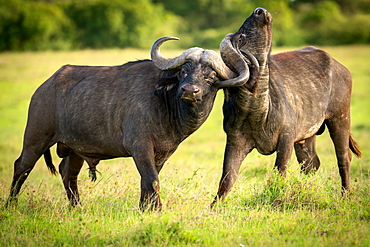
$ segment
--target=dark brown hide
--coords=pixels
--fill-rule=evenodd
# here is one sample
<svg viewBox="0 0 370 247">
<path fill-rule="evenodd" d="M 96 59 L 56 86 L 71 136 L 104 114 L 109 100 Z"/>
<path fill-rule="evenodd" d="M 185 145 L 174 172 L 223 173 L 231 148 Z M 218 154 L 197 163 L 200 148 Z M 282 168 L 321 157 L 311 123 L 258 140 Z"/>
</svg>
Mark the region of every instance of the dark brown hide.
<svg viewBox="0 0 370 247">
<path fill-rule="evenodd" d="M 262 154 L 267 155 L 277 152 L 275 167 L 284 175 L 294 147 L 298 160 L 302 165 L 302 170 L 306 173 L 319 168 L 320 162 L 315 150 L 315 135 L 323 132 L 326 126 L 334 143 L 342 185 L 343 192 L 349 188 L 349 170 L 351 158 L 350 149 L 359 157 L 361 154 L 350 134 L 350 104 L 352 81 L 350 72 L 342 65 L 324 51 L 313 47 L 308 47 L 271 56 L 270 54 L 272 39 L 272 17 L 264 8 L 257 8 L 236 33 L 225 37 L 231 39 L 230 43 L 240 53 L 248 52 L 258 60 L 259 66 L 258 71 L 253 72 L 245 86 L 225 90 L 225 100 L 223 108 L 224 118 L 224 127 L 227 137 L 222 175 L 216 201 L 225 197 L 235 182 L 242 162 L 250 151 L 256 149 Z M 224 54 L 222 49 L 221 54 L 227 64 L 229 54 Z M 255 82 L 252 78 L 257 78 Z"/>
<path fill-rule="evenodd" d="M 15 161 L 13 179 L 8 203 L 15 201 L 21 187 L 39 158 L 44 154 L 46 162 L 51 171 L 56 172 L 51 162 L 50 147 L 57 143 L 57 153 L 62 159 L 59 169 L 69 199 L 72 205 L 79 203 L 79 196 L 77 184 L 77 177 L 85 160 L 88 164 L 92 174 L 92 180 L 96 179 L 95 170 L 100 160 L 122 157 L 133 157 L 141 178 L 141 192 L 140 205 L 142 209 L 161 209 L 158 174 L 165 162 L 175 151 L 180 143 L 201 126 L 207 118 L 212 108 L 217 91 L 221 86 L 217 84 L 220 80 L 229 79 L 227 75 L 235 75 L 223 63 L 221 59 L 215 52 L 196 48 L 195 53 L 186 51 L 185 59 L 174 67 L 163 70 L 158 68 L 156 62 L 148 60 L 127 63 L 121 66 L 80 66 L 66 65 L 61 68 L 37 89 L 31 100 L 21 156 Z M 165 37 L 156 42 L 152 49 L 159 49 L 158 43 L 175 38 Z M 218 65 L 215 60 L 221 61 Z"/>
</svg>

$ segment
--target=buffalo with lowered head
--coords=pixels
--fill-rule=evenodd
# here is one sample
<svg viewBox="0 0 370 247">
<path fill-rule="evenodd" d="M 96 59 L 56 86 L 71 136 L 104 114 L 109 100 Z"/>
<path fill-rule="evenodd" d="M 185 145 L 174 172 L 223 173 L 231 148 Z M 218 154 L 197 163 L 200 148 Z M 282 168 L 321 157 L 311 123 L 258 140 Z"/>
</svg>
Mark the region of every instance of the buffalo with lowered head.
<svg viewBox="0 0 370 247">
<path fill-rule="evenodd" d="M 271 55 L 272 33 L 272 18 L 269 12 L 262 8 L 257 8 L 245 21 L 237 32 L 227 35 L 220 45 L 221 55 L 226 64 L 234 71 L 233 60 L 238 59 L 243 55 L 245 62 L 249 64 L 250 76 L 245 85 L 235 88 L 225 89 L 225 99 L 223 107 L 224 121 L 224 129 L 227 135 L 227 140 L 224 157 L 223 170 L 218 192 L 214 203 L 224 198 L 230 190 L 236 179 L 242 162 L 253 149 L 257 149 L 260 154 L 267 155 L 277 152 L 275 166 L 283 176 L 286 172 L 286 167 L 291 157 L 294 148 L 299 162 L 302 164 L 301 170 L 306 173 L 319 168 L 320 161 L 316 153 L 315 144 L 316 135 L 321 134 L 327 126 L 334 145 L 342 184 L 342 193 L 349 189 L 350 177 L 349 171 L 351 158 L 351 151 L 360 157 L 361 153 L 350 133 L 350 105 L 352 81 L 350 72 L 346 68 L 324 51 L 313 47 L 308 47 L 298 50 Z"/>
<path fill-rule="evenodd" d="M 190 48 L 174 59 L 166 59 L 160 53 L 159 49 L 162 43 L 168 40 L 179 39 L 172 37 L 163 37 L 155 42 L 151 49 L 152 60 L 130 62 L 120 66 L 83 66 L 65 65 L 54 74 L 37 89 L 30 102 L 27 125 L 25 130 L 23 148 L 20 157 L 15 161 L 13 178 L 8 203 L 15 201 L 22 185 L 38 160 L 44 153 L 45 161 L 54 174 L 56 170 L 51 161 L 50 147 L 57 144 L 57 153 L 62 159 L 59 169 L 68 197 L 72 205 L 80 203 L 77 185 L 77 177 L 85 160 L 93 172 L 99 161 L 119 157 L 133 157 L 141 178 L 141 187 L 140 208 L 145 209 L 161 209 L 159 193 L 160 187 L 158 175 L 164 163 L 175 151 L 181 142 L 201 126 L 210 114 L 218 88 L 240 86 L 249 76 L 249 70 L 241 63 L 237 61 L 235 66 L 241 69 L 235 73 L 228 68 L 216 52 L 199 48 Z"/>
</svg>

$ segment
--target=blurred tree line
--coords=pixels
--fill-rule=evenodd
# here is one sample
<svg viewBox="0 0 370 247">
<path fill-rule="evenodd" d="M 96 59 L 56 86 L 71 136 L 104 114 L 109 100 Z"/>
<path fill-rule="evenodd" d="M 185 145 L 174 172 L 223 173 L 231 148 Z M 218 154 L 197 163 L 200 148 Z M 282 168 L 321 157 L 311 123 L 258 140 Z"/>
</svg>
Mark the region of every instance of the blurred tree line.
<svg viewBox="0 0 370 247">
<path fill-rule="evenodd" d="M 211 0 L 63 0 L 0 0 L 0 51 L 11 50 L 66 50 L 71 49 L 128 47 L 149 48 L 153 41 L 162 36 L 177 36 L 181 38 L 181 42 L 170 42 L 172 48 L 187 48 L 191 46 L 199 46 L 207 48 L 218 48 L 220 42 L 227 33 L 235 32 L 256 7 L 264 7 L 273 15 L 274 23 L 274 45 L 281 46 L 294 46 L 307 44 L 318 45 L 341 45 L 359 43 L 370 43 L 370 0 Z"/>
</svg>

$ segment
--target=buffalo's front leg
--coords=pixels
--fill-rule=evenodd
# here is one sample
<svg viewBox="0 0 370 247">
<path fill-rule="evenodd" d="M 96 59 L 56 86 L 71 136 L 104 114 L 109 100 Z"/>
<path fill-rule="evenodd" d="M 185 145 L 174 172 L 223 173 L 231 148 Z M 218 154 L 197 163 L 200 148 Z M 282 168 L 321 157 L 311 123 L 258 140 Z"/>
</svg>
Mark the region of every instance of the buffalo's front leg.
<svg viewBox="0 0 370 247">
<path fill-rule="evenodd" d="M 155 166 L 154 159 L 154 152 L 152 148 L 150 151 L 144 152 L 140 150 L 137 155 L 133 154 L 133 157 L 136 164 L 138 170 L 141 176 L 141 192 L 140 203 L 139 205 L 142 211 L 149 210 L 161 210 L 162 205 L 159 194 L 160 188 L 159 180 L 158 176 L 158 172 Z"/>
<path fill-rule="evenodd" d="M 151 210 L 161 210 L 162 206 L 162 205 L 159 194 L 160 188 L 159 182 L 158 178 L 142 178 L 141 181 L 141 190 L 140 205 L 139 205 L 142 211 Z"/>
<path fill-rule="evenodd" d="M 300 170 L 306 174 L 309 174 L 311 171 L 314 172 L 318 170 L 320 166 L 320 161 L 318 155 L 317 157 L 316 148 L 316 136 L 312 136 L 312 137 L 300 142 L 294 144 L 294 147 L 296 155 L 298 162 L 302 165 Z"/>
<path fill-rule="evenodd" d="M 281 134 L 278 141 L 277 148 L 276 150 L 277 154 L 275 162 L 275 167 L 283 177 L 284 176 L 286 175 L 286 167 L 288 164 L 291 157 L 293 151 L 294 143 L 293 139 L 289 134 L 285 133 L 286 134 Z"/>
<path fill-rule="evenodd" d="M 242 145 L 232 144 L 232 142 L 228 141 L 225 150 L 224 161 L 223 166 L 223 170 L 221 178 L 217 195 L 211 205 L 212 208 L 218 201 L 222 201 L 228 194 L 237 178 L 241 164 L 244 159 L 251 149 L 246 147 Z"/>
</svg>

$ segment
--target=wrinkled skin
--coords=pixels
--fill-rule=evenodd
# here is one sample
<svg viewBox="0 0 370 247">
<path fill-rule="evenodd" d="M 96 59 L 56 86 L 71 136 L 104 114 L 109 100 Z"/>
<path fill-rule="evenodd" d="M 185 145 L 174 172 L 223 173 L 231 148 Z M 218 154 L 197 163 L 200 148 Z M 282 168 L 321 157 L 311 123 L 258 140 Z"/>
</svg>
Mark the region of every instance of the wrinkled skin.
<svg viewBox="0 0 370 247">
<path fill-rule="evenodd" d="M 207 60 L 204 56 L 208 52 L 197 47 L 195 56 L 191 53 L 183 62 L 167 70 L 160 70 L 151 59 L 133 62 L 118 66 L 81 66 L 65 65 L 40 86 L 32 96 L 24 138 L 23 148 L 20 157 L 15 161 L 13 181 L 7 205 L 16 199 L 22 185 L 38 160 L 43 154 L 50 170 L 55 174 L 56 170 L 51 162 L 50 147 L 57 144 L 57 153 L 62 159 L 59 169 L 68 197 L 72 205 L 80 203 L 77 178 L 85 160 L 93 172 L 99 161 L 118 157 L 133 157 L 141 178 L 141 189 L 140 206 L 143 210 L 150 209 L 160 209 L 162 205 L 159 194 L 160 186 L 158 176 L 165 162 L 175 151 L 180 143 L 201 126 L 210 114 L 219 86 L 217 82 L 229 78 L 220 77 L 212 61 Z"/>
<path fill-rule="evenodd" d="M 257 8 L 236 33 L 228 35 L 232 46 L 240 53 L 247 52 L 253 55 L 259 62 L 259 69 L 251 69 L 251 76 L 245 86 L 225 90 L 225 100 L 223 108 L 224 118 L 224 127 L 227 137 L 223 167 L 223 171 L 217 195 L 214 202 L 224 199 L 232 187 L 237 177 L 241 163 L 253 149 L 257 149 L 260 154 L 267 155 L 277 152 L 275 166 L 283 176 L 286 172 L 286 167 L 291 157 L 294 147 L 299 161 L 302 165 L 302 170 L 306 173 L 319 168 L 320 162 L 315 149 L 315 142 L 316 134 L 321 134 L 327 126 L 334 145 L 340 174 L 342 182 L 342 191 L 349 189 L 350 178 L 349 171 L 352 151 L 358 156 L 362 155 L 350 134 L 350 104 L 352 81 L 350 72 L 342 65 L 324 51 L 313 47 L 307 47 L 302 49 L 270 56 L 272 37 L 272 18 L 269 12 L 262 8 Z M 221 49 L 221 54 L 227 64 L 229 53 L 224 53 Z"/>
</svg>

